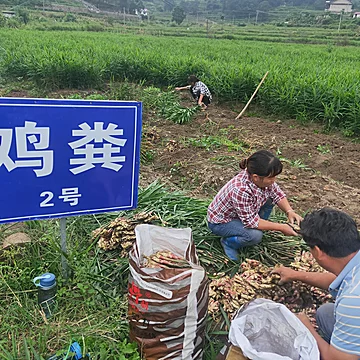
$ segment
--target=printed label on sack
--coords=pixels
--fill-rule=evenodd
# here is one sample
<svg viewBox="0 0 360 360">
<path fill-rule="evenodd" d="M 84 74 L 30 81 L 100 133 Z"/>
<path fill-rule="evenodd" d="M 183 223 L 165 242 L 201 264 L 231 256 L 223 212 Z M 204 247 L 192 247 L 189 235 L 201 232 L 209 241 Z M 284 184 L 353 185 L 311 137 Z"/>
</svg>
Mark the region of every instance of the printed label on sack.
<svg viewBox="0 0 360 360">
<path fill-rule="evenodd" d="M 135 304 L 140 305 L 141 306 L 141 310 L 138 309 L 136 305 L 132 304 L 131 305 L 132 309 L 141 313 L 148 310 L 149 304 L 147 300 L 142 299 L 141 302 L 138 300 L 143 296 L 139 287 L 134 284 L 136 283 L 132 282 L 130 286 L 130 283 L 128 289 L 130 295 L 134 297 L 135 297 Z M 146 292 L 145 295 L 146 298 L 151 298 L 151 294 L 148 292 Z"/>
<path fill-rule="evenodd" d="M 146 290 L 148 290 L 158 294 L 158 295 L 162 296 L 167 299 L 171 299 L 173 296 L 173 292 L 168 290 L 163 289 L 153 284 L 146 282 L 139 277 L 138 274 L 132 272 L 132 276 L 133 276 L 135 281 L 139 284 L 140 287 Z"/>
</svg>

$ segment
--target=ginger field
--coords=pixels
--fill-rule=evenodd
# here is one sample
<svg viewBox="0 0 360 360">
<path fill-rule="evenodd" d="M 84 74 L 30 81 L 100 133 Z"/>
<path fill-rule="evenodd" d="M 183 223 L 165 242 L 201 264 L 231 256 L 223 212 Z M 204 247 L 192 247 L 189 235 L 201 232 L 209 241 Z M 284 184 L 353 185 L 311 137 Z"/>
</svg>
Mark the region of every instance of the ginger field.
<svg viewBox="0 0 360 360">
<path fill-rule="evenodd" d="M 261 148 L 269 149 L 278 155 L 284 163 L 284 170 L 277 182 L 286 192 L 293 207 L 301 213 L 324 206 L 330 206 L 345 211 L 359 221 L 358 204 L 360 200 L 358 181 L 360 174 L 360 146 L 356 137 L 360 133 L 359 102 L 359 63 L 356 46 L 342 47 L 332 45 L 279 44 L 275 42 L 119 33 L 95 33 L 68 31 L 4 30 L 0 31 L 0 96 L 88 99 L 138 100 L 143 102 L 143 133 L 141 155 L 139 205 L 135 211 L 76 217 L 68 219 L 68 260 L 74 276 L 67 281 L 61 277 L 61 252 L 59 248 L 59 225 L 57 220 L 28 222 L 20 225 L 4 225 L 0 227 L 0 240 L 17 231 L 25 232 L 31 239 L 31 243 L 0 251 L 0 308 L 7 310 L 0 313 L 0 358 L 6 360 L 43 359 L 68 347 L 72 340 L 78 341 L 84 350 L 97 360 L 141 359 L 135 347 L 128 339 L 127 304 L 128 259 L 117 250 L 105 251 L 99 248 L 93 231 L 119 215 L 131 219 L 140 211 L 153 212 L 159 219 L 156 224 L 171 227 L 191 227 L 200 260 L 211 280 L 221 273 L 231 276 L 240 271 L 238 263 L 227 260 L 222 251 L 218 238 L 210 233 L 206 225 L 206 209 L 214 194 L 237 172 L 240 159 Z M 259 260 L 270 267 L 279 262 L 289 264 L 304 245 L 299 238 L 287 238 L 270 232 L 265 235 L 262 243 L 241 253 L 241 260 L 248 258 Z M 58 310 L 51 320 L 44 319 L 39 312 L 32 278 L 48 270 L 58 275 Z M 173 87 L 184 84 L 189 73 L 196 73 L 214 92 L 214 101 L 205 112 L 195 111 L 189 94 L 172 92 Z M 206 333 L 205 360 L 213 360 L 226 338 L 230 319 L 220 312 L 216 323 L 209 317 Z M 251 106 L 242 118 L 234 120 L 266 71 L 269 75 Z M 286 219 L 276 211 L 271 218 L 279 222 Z"/>
<path fill-rule="evenodd" d="M 238 101 L 243 102 L 249 98 L 265 72 L 269 70 L 269 76 L 260 90 L 256 99 L 257 104 L 268 113 L 284 117 L 296 118 L 301 121 L 317 121 L 329 128 L 338 127 L 348 136 L 360 134 L 359 104 L 360 70 L 357 47 L 339 47 L 324 45 L 282 44 L 254 41 L 221 40 L 197 38 L 160 37 L 141 35 L 125 35 L 110 33 L 62 32 L 16 31 L 2 30 L 0 34 L 2 41 L 2 50 L 0 54 L 0 66 L 2 77 L 6 79 L 22 79 L 34 82 L 38 87 L 47 89 L 68 88 L 98 88 L 111 81 L 125 80 L 163 87 L 173 87 L 186 82 L 187 76 L 191 73 L 197 74 L 210 88 L 218 101 Z"/>
</svg>

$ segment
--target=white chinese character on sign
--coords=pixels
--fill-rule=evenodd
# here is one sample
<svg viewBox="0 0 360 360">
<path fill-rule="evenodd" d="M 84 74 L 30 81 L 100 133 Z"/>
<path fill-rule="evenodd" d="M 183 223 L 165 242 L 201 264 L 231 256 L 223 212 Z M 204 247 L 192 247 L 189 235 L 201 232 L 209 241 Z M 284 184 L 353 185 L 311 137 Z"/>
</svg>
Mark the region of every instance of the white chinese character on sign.
<svg viewBox="0 0 360 360">
<path fill-rule="evenodd" d="M 47 150 L 49 145 L 49 128 L 42 127 L 36 128 L 37 122 L 25 121 L 25 127 L 15 127 L 17 159 L 22 159 L 13 161 L 9 156 L 12 139 L 13 131 L 12 129 L 0 129 L 1 144 L 0 145 L 0 166 L 4 165 L 9 172 L 18 167 L 40 167 L 40 169 L 33 169 L 37 177 L 47 176 L 53 172 L 53 150 Z M 34 148 L 34 150 L 29 150 L 29 145 Z"/>
<path fill-rule="evenodd" d="M 70 206 L 73 206 L 78 205 L 79 199 L 77 199 L 83 195 L 79 194 L 78 188 L 77 187 L 75 188 L 63 188 L 62 191 L 62 195 L 58 197 L 60 198 L 58 199 L 63 199 L 63 202 L 70 202 Z"/>
<path fill-rule="evenodd" d="M 11 129 L 0 129 L 1 144 L 0 145 L 0 166 L 4 165 L 9 172 L 13 170 L 16 166 L 9 156 L 10 147 L 11 147 L 12 138 L 12 134 L 13 130 Z"/>
<path fill-rule="evenodd" d="M 104 122 L 94 122 L 94 130 L 86 123 L 79 124 L 80 130 L 73 130 L 71 135 L 81 137 L 83 138 L 69 143 L 69 145 L 74 151 L 74 155 L 83 155 L 82 157 L 70 159 L 70 165 L 80 165 L 69 170 L 75 175 L 95 167 L 95 164 L 102 164 L 101 166 L 115 171 L 119 171 L 124 166 L 117 163 L 125 162 L 125 156 L 112 156 L 120 153 L 120 147 L 125 145 L 127 139 L 119 139 L 114 136 L 123 136 L 123 129 L 117 129 L 118 125 L 111 123 L 104 129 Z M 95 143 L 102 143 L 104 146 L 95 147 L 94 144 L 88 144 L 93 141 Z M 103 144 L 105 140 L 108 144 Z"/>
</svg>

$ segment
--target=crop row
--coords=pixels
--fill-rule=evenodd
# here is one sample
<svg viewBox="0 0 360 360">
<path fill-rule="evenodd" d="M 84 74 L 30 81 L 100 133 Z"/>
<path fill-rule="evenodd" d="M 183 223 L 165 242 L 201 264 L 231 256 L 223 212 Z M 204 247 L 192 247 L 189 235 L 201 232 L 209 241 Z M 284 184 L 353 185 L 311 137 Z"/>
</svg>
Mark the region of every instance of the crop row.
<svg viewBox="0 0 360 360">
<path fill-rule="evenodd" d="M 62 32 L 49 32 L 1 30 L 0 35 L 2 42 L 0 52 L 0 70 L 3 77 L 12 79 L 21 78 L 33 81 L 40 86 L 48 88 L 88 88 L 102 86 L 105 82 L 124 79 L 160 86 L 177 86 L 185 83 L 188 75 L 192 73 L 197 74 L 211 89 L 219 101 L 245 101 L 252 93 L 265 72 L 269 70 L 269 75 L 259 92 L 256 100 L 266 110 L 272 113 L 305 120 L 317 120 L 328 126 L 336 126 L 345 129 L 348 134 L 360 134 L 360 70 L 356 47 L 333 47 L 318 45 L 304 45 L 280 44 L 252 41 L 237 41 L 193 38 L 157 37 L 108 33 Z"/>
</svg>

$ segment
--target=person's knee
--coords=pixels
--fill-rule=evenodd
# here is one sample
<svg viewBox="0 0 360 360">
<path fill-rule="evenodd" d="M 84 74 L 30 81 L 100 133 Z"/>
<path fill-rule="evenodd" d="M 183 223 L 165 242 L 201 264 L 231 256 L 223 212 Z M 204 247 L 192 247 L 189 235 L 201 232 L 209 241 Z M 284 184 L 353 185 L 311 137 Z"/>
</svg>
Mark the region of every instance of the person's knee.
<svg viewBox="0 0 360 360">
<path fill-rule="evenodd" d="M 315 315 L 316 321 L 317 324 L 321 323 L 324 316 L 324 309 L 323 311 L 322 306 L 320 306 L 317 310 Z"/>
<path fill-rule="evenodd" d="M 329 317 L 334 316 L 334 304 L 332 303 L 327 303 L 322 305 L 317 309 L 316 314 L 316 320 L 318 323 L 322 323 L 327 320 L 328 320 Z"/>
<path fill-rule="evenodd" d="M 253 245 L 259 244 L 260 243 L 262 239 L 263 233 L 261 230 L 253 229 L 249 232 L 249 243 L 251 243 Z"/>
<path fill-rule="evenodd" d="M 260 230 L 254 230 L 251 235 L 252 241 L 253 243 L 258 244 L 260 243 L 263 235 L 263 232 Z"/>
<path fill-rule="evenodd" d="M 244 233 L 244 227 L 240 220 L 235 219 L 227 223 L 221 224 L 216 224 L 208 222 L 208 226 L 212 233 L 219 236 L 224 237 L 240 236 L 241 237 Z"/>
<path fill-rule="evenodd" d="M 325 341 L 330 342 L 331 337 L 333 330 L 335 322 L 334 309 L 334 304 L 332 303 L 328 303 L 319 307 L 319 308 L 316 313 L 316 321 L 319 328 L 319 331 L 321 335 L 324 339 Z"/>
</svg>

